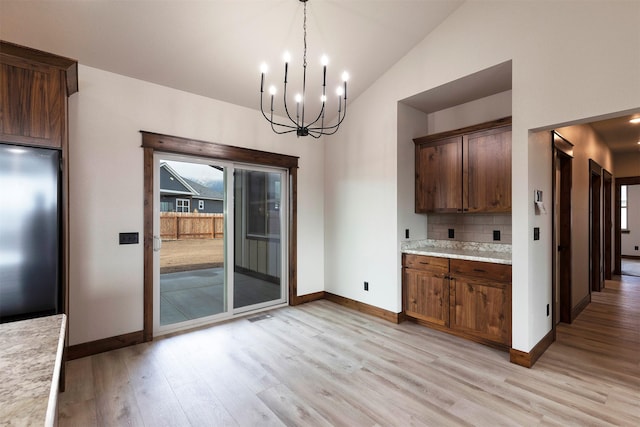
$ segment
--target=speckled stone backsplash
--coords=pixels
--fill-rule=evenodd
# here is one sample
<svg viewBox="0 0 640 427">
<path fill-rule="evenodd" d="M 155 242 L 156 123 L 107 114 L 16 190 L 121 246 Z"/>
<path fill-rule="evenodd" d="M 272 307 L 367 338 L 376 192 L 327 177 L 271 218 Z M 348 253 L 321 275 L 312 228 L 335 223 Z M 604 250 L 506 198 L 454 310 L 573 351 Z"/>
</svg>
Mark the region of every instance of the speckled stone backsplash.
<svg viewBox="0 0 640 427">
<path fill-rule="evenodd" d="M 467 242 L 496 243 L 510 245 L 512 242 L 512 232 L 511 228 L 512 224 L 510 212 L 505 214 L 429 214 L 427 235 L 428 239 Z M 493 241 L 493 231 L 500 231 L 500 241 Z M 448 238 L 448 229 L 454 229 L 454 238 Z"/>
</svg>

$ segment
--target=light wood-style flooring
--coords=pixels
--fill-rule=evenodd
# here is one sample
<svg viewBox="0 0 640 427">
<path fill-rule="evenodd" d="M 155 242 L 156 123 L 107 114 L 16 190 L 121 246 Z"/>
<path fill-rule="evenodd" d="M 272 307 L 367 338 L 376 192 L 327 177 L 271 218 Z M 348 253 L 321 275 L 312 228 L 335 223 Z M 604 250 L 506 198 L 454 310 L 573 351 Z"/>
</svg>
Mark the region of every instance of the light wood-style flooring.
<svg viewBox="0 0 640 427">
<path fill-rule="evenodd" d="M 640 426 L 640 278 L 629 277 L 620 282 L 608 281 L 603 292 L 593 294 L 593 301 L 572 325 L 559 325 L 558 339 L 530 370 L 510 363 L 506 353 L 408 322 L 396 325 L 323 300 L 271 311 L 272 317 L 253 322 L 242 319 L 132 347 L 71 361 L 67 366 L 67 391 L 59 397 L 60 426 L 263 426 L 278 425 L 301 426 L 446 426 L 450 425 L 507 426 L 580 426 Z"/>
</svg>

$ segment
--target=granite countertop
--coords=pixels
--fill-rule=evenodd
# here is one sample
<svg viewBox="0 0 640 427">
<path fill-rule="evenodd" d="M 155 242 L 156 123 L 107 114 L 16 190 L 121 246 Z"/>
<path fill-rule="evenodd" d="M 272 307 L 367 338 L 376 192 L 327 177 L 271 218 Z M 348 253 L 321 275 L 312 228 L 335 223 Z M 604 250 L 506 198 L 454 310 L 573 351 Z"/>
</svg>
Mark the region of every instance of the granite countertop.
<svg viewBox="0 0 640 427">
<path fill-rule="evenodd" d="M 439 240 L 427 239 L 425 240 L 403 242 L 402 247 L 402 253 L 449 258 L 512 265 L 511 245 L 501 244 L 451 241 L 445 241 Z"/>
<path fill-rule="evenodd" d="M 27 425 L 54 425 L 60 372 L 66 325 L 66 315 L 61 314 L 51 316 L 0 324 L 0 426 Z"/>
</svg>

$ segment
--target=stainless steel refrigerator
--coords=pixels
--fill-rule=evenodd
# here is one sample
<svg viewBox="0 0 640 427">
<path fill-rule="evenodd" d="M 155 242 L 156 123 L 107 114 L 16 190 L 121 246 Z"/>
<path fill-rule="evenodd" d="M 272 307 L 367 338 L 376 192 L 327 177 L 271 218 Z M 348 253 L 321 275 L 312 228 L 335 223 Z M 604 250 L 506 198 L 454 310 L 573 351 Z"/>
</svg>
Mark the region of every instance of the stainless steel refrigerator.
<svg viewBox="0 0 640 427">
<path fill-rule="evenodd" d="M 24 147 L 0 143 L 0 322 L 4 322 L 59 313 L 61 308 L 61 187 L 60 152 L 52 149 Z"/>
</svg>

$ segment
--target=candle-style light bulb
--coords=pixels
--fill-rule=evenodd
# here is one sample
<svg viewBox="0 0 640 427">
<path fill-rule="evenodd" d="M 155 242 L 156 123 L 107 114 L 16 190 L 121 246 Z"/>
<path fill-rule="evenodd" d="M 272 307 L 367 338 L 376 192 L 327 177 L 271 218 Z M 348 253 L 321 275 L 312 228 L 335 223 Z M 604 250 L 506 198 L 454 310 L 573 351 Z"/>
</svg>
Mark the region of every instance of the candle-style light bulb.
<svg viewBox="0 0 640 427">
<path fill-rule="evenodd" d="M 260 67 L 261 75 L 261 90 L 260 88 L 261 94 L 264 90 L 263 91 L 264 86 L 264 77 L 268 69 L 268 68 L 267 64 L 263 62 Z"/>
<path fill-rule="evenodd" d="M 271 112 L 273 112 L 274 108 L 274 95 L 276 94 L 276 90 L 275 86 L 271 85 L 269 89 L 269 92 L 271 96 Z"/>
<path fill-rule="evenodd" d="M 342 96 L 344 92 L 343 93 L 343 89 L 342 87 L 338 87 L 336 90 L 336 94 L 340 97 Z"/>
<path fill-rule="evenodd" d="M 344 84 L 344 98 L 346 101 L 347 97 L 347 82 L 349 78 L 349 74 L 345 71 L 344 73 L 343 71 L 342 77 Z"/>
<path fill-rule="evenodd" d="M 296 107 L 296 116 L 297 120 L 299 119 L 300 111 L 300 104 L 302 100 L 302 96 L 299 93 L 295 95 Z"/>
<path fill-rule="evenodd" d="M 284 82 L 286 86 L 288 79 L 288 65 L 290 61 L 291 57 L 288 51 L 286 52 L 285 52 L 283 56 L 285 64 L 285 67 Z"/>
<path fill-rule="evenodd" d="M 323 87 L 326 86 L 326 74 L 328 61 L 328 57 L 325 55 L 323 55 L 321 59 L 321 63 L 323 66 Z"/>
<path fill-rule="evenodd" d="M 326 95 L 322 95 L 321 98 L 321 102 L 324 103 L 326 102 Z"/>
</svg>

